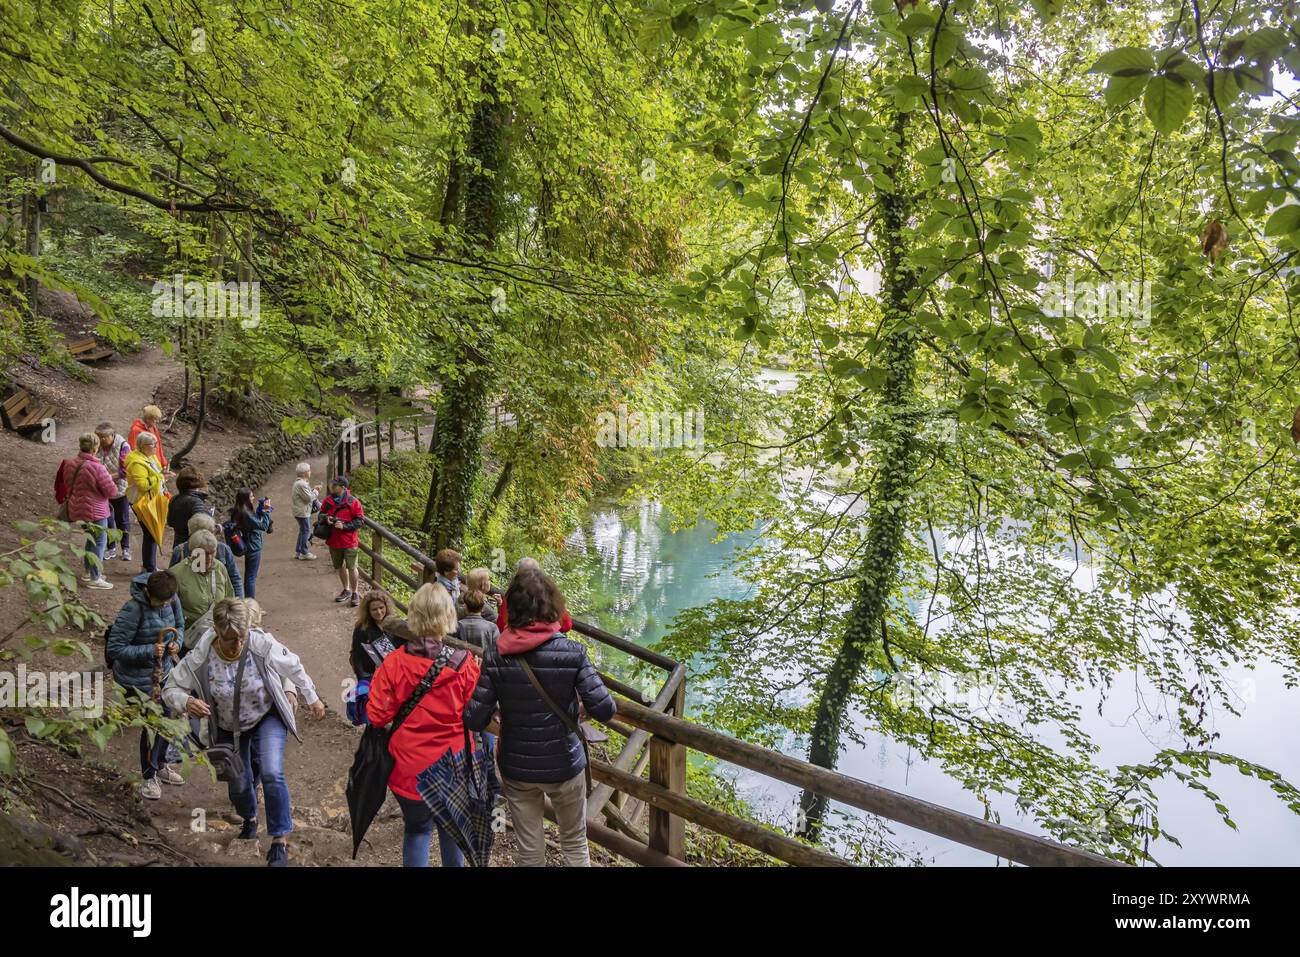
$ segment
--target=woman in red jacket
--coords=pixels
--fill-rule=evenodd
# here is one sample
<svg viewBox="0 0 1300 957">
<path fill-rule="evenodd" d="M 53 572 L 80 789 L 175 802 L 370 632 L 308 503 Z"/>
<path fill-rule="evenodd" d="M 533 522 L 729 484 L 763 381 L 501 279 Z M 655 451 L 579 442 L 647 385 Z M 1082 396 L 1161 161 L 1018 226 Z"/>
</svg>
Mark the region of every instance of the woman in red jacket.
<svg viewBox="0 0 1300 957">
<path fill-rule="evenodd" d="M 418 702 L 391 738 L 389 749 L 396 763 L 388 784 L 402 811 L 404 820 L 403 867 L 427 867 L 432 834 L 436 825 L 429 807 L 417 792 L 416 776 L 433 765 L 448 751 L 463 752 L 465 739 L 462 715 L 478 681 L 480 668 L 473 656 L 444 644 L 442 638 L 455 632 L 457 620 L 454 606 L 444 587 L 426 582 L 411 599 L 407 623 L 414 637 L 386 656 L 372 678 L 366 714 L 373 725 L 384 726 L 393 720 L 410 697 L 418 695 Z M 444 867 L 463 867 L 463 856 L 451 835 L 438 828 L 441 862 Z"/>
<path fill-rule="evenodd" d="M 117 495 L 117 485 L 95 454 L 101 442 L 95 433 L 86 433 L 79 437 L 79 452 L 78 457 L 64 460 L 56 474 L 55 487 L 56 501 L 61 504 L 67 501 L 69 522 L 83 522 L 87 531 L 84 580 L 91 587 L 110 590 L 113 586 L 101 573 L 106 544 L 108 519 L 111 509 L 110 500 Z"/>
<path fill-rule="evenodd" d="M 154 435 L 156 441 L 154 453 L 160 468 L 170 478 L 168 463 L 164 453 L 159 425 L 162 415 L 161 409 L 155 405 L 147 405 L 143 408 L 141 417 L 134 421 L 128 435 L 128 444 L 131 450 L 136 450 L 138 436 L 143 432 L 148 432 Z"/>
</svg>

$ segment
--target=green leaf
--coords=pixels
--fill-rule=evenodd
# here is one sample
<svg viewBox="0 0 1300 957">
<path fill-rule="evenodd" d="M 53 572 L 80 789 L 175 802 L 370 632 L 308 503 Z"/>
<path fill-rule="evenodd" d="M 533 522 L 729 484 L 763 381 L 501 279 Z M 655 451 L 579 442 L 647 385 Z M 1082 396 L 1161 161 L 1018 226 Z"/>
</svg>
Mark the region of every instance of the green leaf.
<svg viewBox="0 0 1300 957">
<path fill-rule="evenodd" d="M 1265 225 L 1265 235 L 1271 237 L 1287 235 L 1300 231 L 1300 204 L 1289 204 L 1281 207 L 1271 214 Z"/>
<path fill-rule="evenodd" d="M 1100 57 L 1088 71 L 1090 73 L 1102 73 L 1114 76 L 1135 76 L 1154 73 L 1156 66 L 1155 56 L 1152 51 L 1144 48 L 1122 47 L 1107 52 Z"/>
<path fill-rule="evenodd" d="M 1181 126 L 1191 109 L 1193 100 L 1193 92 L 1191 86 L 1179 77 L 1163 74 L 1153 78 L 1147 87 L 1144 100 L 1144 108 L 1147 115 L 1157 130 L 1163 134 L 1170 134 Z"/>
<path fill-rule="evenodd" d="M 1142 94 L 1151 78 L 1146 73 L 1132 76 L 1112 76 L 1108 82 L 1105 91 L 1105 101 L 1108 106 L 1114 107 L 1126 104 Z"/>
</svg>

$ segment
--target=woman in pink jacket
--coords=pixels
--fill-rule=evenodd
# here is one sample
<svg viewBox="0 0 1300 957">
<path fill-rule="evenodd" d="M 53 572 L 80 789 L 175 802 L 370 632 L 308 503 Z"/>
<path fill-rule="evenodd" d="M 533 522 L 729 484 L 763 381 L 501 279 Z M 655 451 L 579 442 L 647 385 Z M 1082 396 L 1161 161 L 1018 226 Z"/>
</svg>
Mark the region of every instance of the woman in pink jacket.
<svg viewBox="0 0 1300 957">
<path fill-rule="evenodd" d="M 111 511 L 110 500 L 118 495 L 117 485 L 96 455 L 100 441 L 96 433 L 86 433 L 79 437 L 79 454 L 74 458 L 63 461 L 56 475 L 55 496 L 60 505 L 67 501 L 69 522 L 81 522 L 87 526 L 87 539 L 84 580 L 93 588 L 110 589 L 114 586 L 101 575 L 101 568 L 106 544 L 108 517 Z"/>
</svg>

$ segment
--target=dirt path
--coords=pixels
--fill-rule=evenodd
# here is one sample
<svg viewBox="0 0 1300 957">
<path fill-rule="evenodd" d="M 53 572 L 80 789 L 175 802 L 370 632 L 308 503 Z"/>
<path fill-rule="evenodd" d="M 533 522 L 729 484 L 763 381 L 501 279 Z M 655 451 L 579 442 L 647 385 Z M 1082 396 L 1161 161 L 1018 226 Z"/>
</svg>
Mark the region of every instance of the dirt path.
<svg viewBox="0 0 1300 957">
<path fill-rule="evenodd" d="M 316 549 L 322 558 L 314 562 L 296 561 L 292 555 L 296 528 L 288 507 L 295 463 L 284 463 L 257 493 L 269 497 L 276 508 L 275 531 L 267 537 L 257 585 L 257 600 L 268 613 L 262 626 L 301 657 L 329 711 L 321 721 L 311 721 L 303 708 L 298 717 L 302 743 L 290 739 L 285 752 L 285 772 L 293 804 L 294 832 L 290 839 L 291 863 L 298 865 L 352 865 L 345 792 L 346 778 L 360 734 L 344 717 L 342 696 L 352 675 L 347 659 L 356 609 L 332 601 L 340 588 L 324 548 Z M 155 825 L 188 851 L 205 856 L 214 855 L 228 863 L 260 864 L 269 842 L 263 836 L 256 850 L 232 839 L 237 829 L 224 786 L 211 781 L 205 771 L 196 770 L 184 786 L 164 788 L 163 800 L 148 805 Z M 400 866 L 402 830 L 400 811 L 390 799 L 369 831 L 356 864 Z M 508 832 L 500 836 L 494 851 L 494 864 L 508 864 L 513 852 L 513 836 Z M 124 767 L 130 767 L 136 751 L 127 741 L 114 746 Z M 314 481 L 322 463 L 313 461 Z M 201 820 L 207 830 L 195 830 Z"/>
<path fill-rule="evenodd" d="M 299 562 L 292 557 L 296 526 L 288 507 L 296 462 L 283 463 L 257 493 L 271 498 L 277 520 L 274 533 L 267 537 L 257 587 L 257 599 L 267 612 L 264 627 L 301 657 L 329 711 L 323 720 L 311 721 L 303 708 L 298 719 L 302 743 L 290 739 L 285 751 L 285 769 L 293 805 L 294 832 L 290 839 L 292 865 L 351 865 L 351 839 L 348 833 L 345 782 L 360 734 L 344 718 L 342 696 L 351 674 L 347 656 L 356 609 L 332 602 L 340 587 L 322 546 L 318 562 Z M 161 350 L 150 350 L 97 371 L 95 383 L 67 383 L 56 443 L 44 444 L 0 432 L 0 488 L 33 490 L 18 499 L 22 507 L 8 509 L 8 521 L 53 514 L 51 480 L 60 460 L 74 454 L 77 435 L 108 419 L 124 432 L 160 383 L 179 369 Z M 232 840 L 239 829 L 223 784 L 214 782 L 206 769 L 192 768 L 184 786 L 164 786 L 162 800 L 147 802 L 127 796 L 127 803 L 168 842 L 198 863 L 261 866 L 268 846 L 263 805 L 263 837 L 255 844 Z M 356 864 L 400 865 L 402 826 L 398 807 L 390 799 L 371 828 Z M 111 591 L 84 593 L 83 600 L 110 622 L 128 596 L 129 579 L 140 571 L 138 546 L 135 562 L 107 561 L 106 574 L 116 587 Z M 104 755 L 90 754 L 90 761 L 138 781 L 138 733 L 133 730 L 114 738 Z M 211 476 L 249 434 L 204 435 L 191 460 Z M 514 855 L 513 834 L 498 834 L 493 864 L 508 864 Z M 13 625 L 24 612 L 19 601 L 0 606 L 0 626 Z M 313 460 L 314 482 L 328 482 L 328 463 L 320 458 Z M 176 448 L 188 437 L 188 426 L 180 425 L 169 449 Z M 0 537 L 14 537 L 7 526 Z"/>
</svg>

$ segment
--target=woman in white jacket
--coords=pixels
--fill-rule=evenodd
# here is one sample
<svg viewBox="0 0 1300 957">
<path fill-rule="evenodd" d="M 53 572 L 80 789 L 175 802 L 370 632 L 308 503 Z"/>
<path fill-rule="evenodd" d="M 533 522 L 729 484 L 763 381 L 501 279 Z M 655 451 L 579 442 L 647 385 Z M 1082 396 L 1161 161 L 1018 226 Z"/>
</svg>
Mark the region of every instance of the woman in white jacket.
<svg viewBox="0 0 1300 957">
<path fill-rule="evenodd" d="M 296 479 L 292 490 L 291 511 L 298 527 L 298 534 L 295 549 L 295 560 L 314 560 L 318 557 L 310 551 L 311 521 L 315 504 L 319 500 L 321 488 L 310 484 L 311 474 L 310 463 L 302 462 L 296 466 Z"/>
<path fill-rule="evenodd" d="M 268 866 L 287 866 L 288 860 L 286 838 L 292 829 L 290 798 L 283 770 L 283 751 L 288 732 L 299 737 L 294 715 L 299 691 L 305 696 L 314 718 L 322 718 L 326 710 L 298 656 L 253 624 L 253 613 L 246 599 L 227 598 L 213 607 L 213 626 L 169 674 L 162 695 L 168 706 L 196 718 L 208 718 L 213 743 L 237 742 L 244 769 L 242 780 L 228 783 L 229 799 L 244 821 L 240 839 L 256 839 L 258 814 L 252 754 L 255 750 L 266 806 L 268 829 L 272 842 L 267 858 Z M 237 710 L 236 714 L 236 678 L 240 674 Z"/>
</svg>

